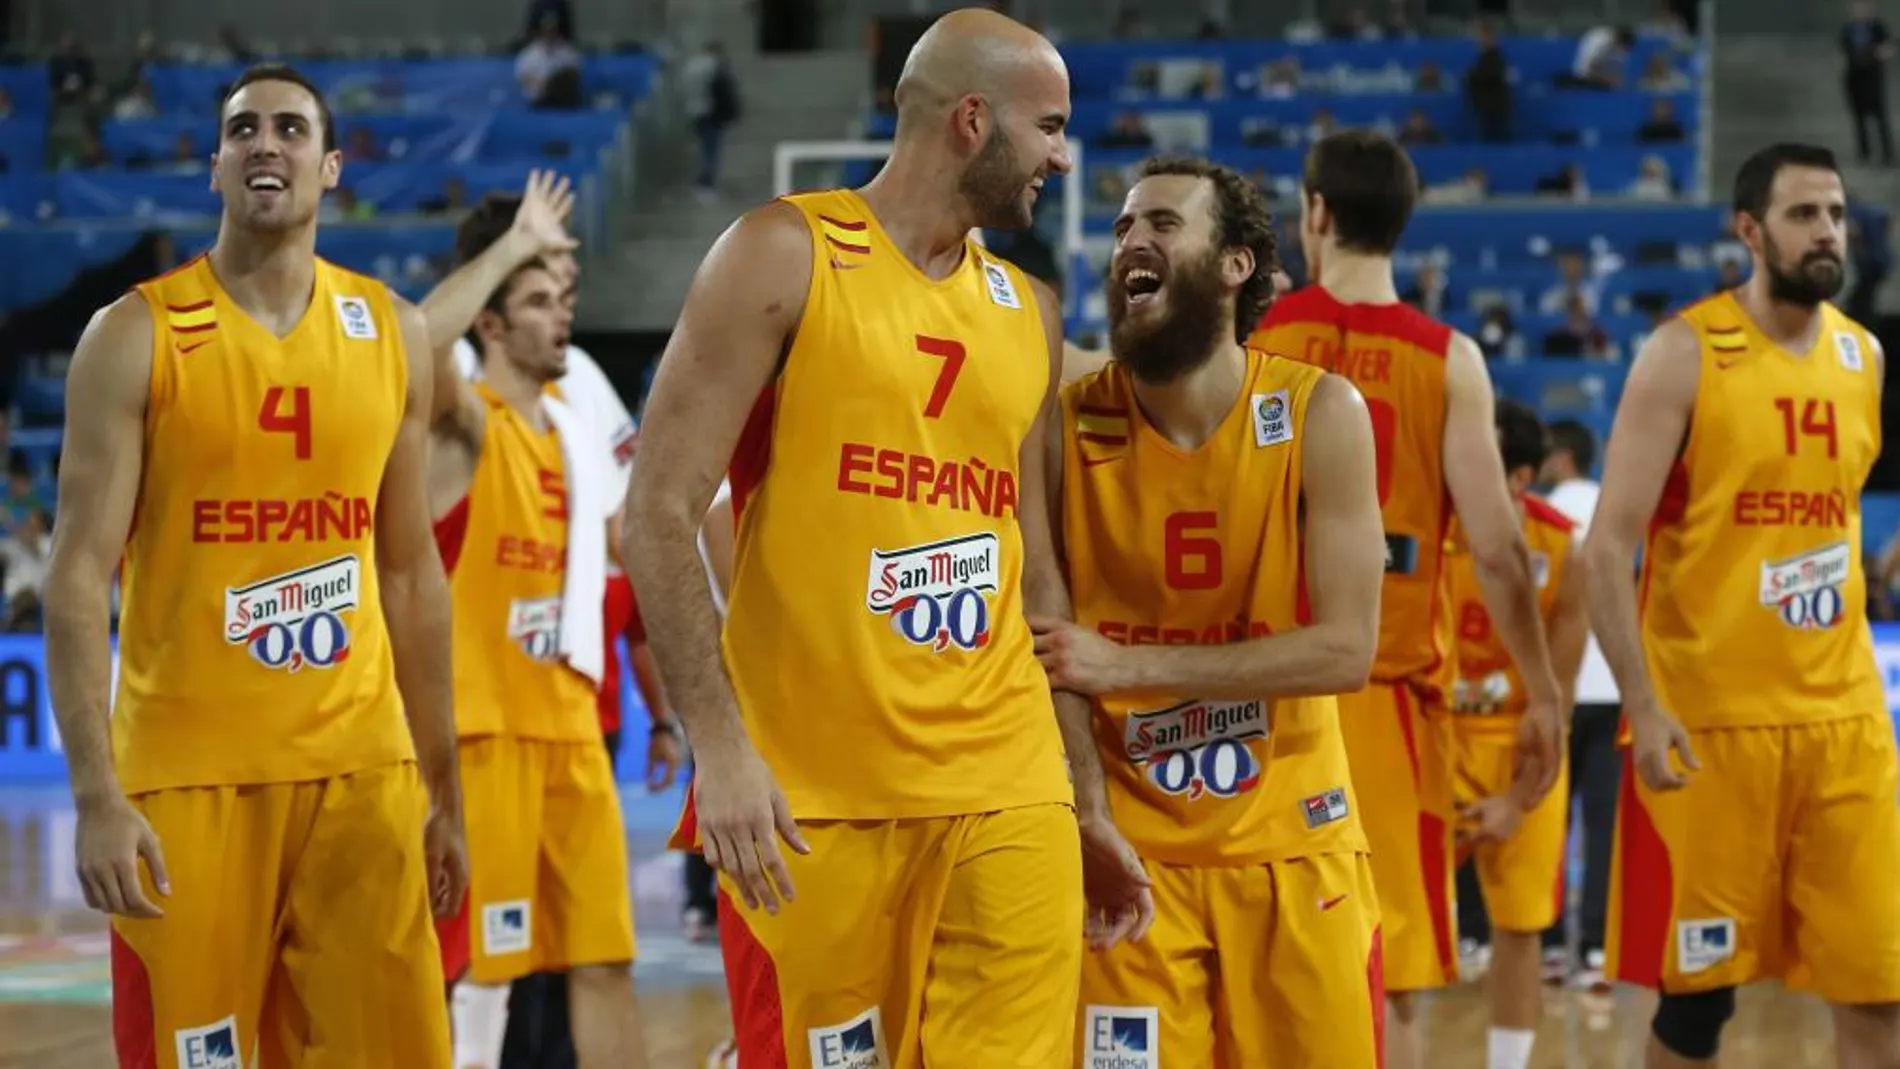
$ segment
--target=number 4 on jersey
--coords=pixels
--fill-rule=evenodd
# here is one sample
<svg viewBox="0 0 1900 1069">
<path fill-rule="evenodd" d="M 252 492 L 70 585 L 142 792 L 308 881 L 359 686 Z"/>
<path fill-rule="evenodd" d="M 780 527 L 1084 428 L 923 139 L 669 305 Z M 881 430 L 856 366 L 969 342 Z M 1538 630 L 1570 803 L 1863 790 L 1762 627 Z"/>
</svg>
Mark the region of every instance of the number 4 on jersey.
<svg viewBox="0 0 1900 1069">
<path fill-rule="evenodd" d="M 311 456 L 311 422 L 308 386 L 297 386 L 289 389 L 279 386 L 272 386 L 266 392 L 258 417 L 258 426 L 266 432 L 292 434 L 296 460 L 308 460 Z M 288 393 L 288 408 L 284 401 Z"/>
</svg>

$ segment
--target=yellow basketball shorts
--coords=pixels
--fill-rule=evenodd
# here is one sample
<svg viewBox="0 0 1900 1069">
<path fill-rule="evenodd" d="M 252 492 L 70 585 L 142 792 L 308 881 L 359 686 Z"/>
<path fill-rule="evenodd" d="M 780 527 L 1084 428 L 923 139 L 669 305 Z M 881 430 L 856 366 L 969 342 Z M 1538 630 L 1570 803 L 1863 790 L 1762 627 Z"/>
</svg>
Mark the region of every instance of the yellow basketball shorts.
<svg viewBox="0 0 1900 1069">
<path fill-rule="evenodd" d="M 1567 759 L 1552 790 L 1522 819 L 1516 834 L 1506 841 L 1478 844 L 1469 851 L 1492 925 L 1501 931 L 1539 934 L 1557 922 L 1563 893 L 1563 860 L 1568 824 L 1569 772 Z M 1454 720 L 1455 761 L 1454 796 L 1459 806 L 1504 794 L 1511 786 L 1517 739 L 1512 732 L 1494 729 L 1458 730 Z"/>
<path fill-rule="evenodd" d="M 161 899 L 145 873 L 145 892 L 166 914 L 160 919 L 112 919 L 113 1035 L 123 1069 L 243 1069 L 247 1066 L 340 1069 L 374 1064 L 449 1069 L 451 1048 L 436 937 L 431 922 L 423 831 L 429 802 L 415 766 L 407 762 L 334 778 L 300 783 L 159 790 L 131 798 L 159 838 L 173 893 Z"/>
<path fill-rule="evenodd" d="M 1610 891 L 1605 965 L 1614 979 L 1684 995 L 1776 977 L 1838 1004 L 1900 1002 L 1900 774 L 1892 722 L 1884 708 L 1876 714 L 1804 725 L 1691 731 L 1691 745 L 1702 766 L 1680 791 L 1656 793 L 1644 786 L 1626 755 Z"/>
<path fill-rule="evenodd" d="M 1361 818 L 1371 849 L 1372 871 L 1379 895 L 1386 991 L 1403 992 L 1437 988 L 1456 980 L 1455 850 L 1451 728 L 1446 715 L 1428 715 L 1417 692 L 1407 684 L 1373 683 L 1358 692 L 1338 696 L 1339 715 Z"/>
<path fill-rule="evenodd" d="M 1080 845 L 1075 816 L 1068 806 L 1040 805 L 976 815 L 884 821 L 812 821 L 799 824 L 811 853 L 783 852 L 796 895 L 776 916 L 747 908 L 722 873 L 719 897 L 720 932 L 740 1063 L 748 1069 L 836 1069 L 874 1065 L 900 1069 L 946 1066 L 992 1069 L 1048 1069 L 1068 1062 L 1084 944 Z"/>
<path fill-rule="evenodd" d="M 1257 1066 L 1325 1066 L 1340 1069 L 1380 1069 L 1384 1010 L 1379 908 L 1369 859 L 1363 854 L 1332 854 L 1243 867 L 1186 867 L 1148 862 L 1156 904 L 1156 922 L 1144 940 L 1085 954 L 1075 1069 L 1164 1066 L 1168 1069 L 1234 1069 Z"/>
</svg>

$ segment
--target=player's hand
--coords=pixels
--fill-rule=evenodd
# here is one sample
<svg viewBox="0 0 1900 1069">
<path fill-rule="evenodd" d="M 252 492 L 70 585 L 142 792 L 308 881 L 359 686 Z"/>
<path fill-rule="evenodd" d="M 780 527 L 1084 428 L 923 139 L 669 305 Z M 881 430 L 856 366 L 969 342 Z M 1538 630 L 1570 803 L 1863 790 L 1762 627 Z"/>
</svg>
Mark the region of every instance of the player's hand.
<svg viewBox="0 0 1900 1069">
<path fill-rule="evenodd" d="M 1632 705 L 1625 708 L 1630 729 L 1633 761 L 1637 772 L 1645 786 L 1657 792 L 1678 790 L 1689 784 L 1688 772 L 1699 771 L 1701 766 L 1691 747 L 1688 733 L 1674 716 L 1660 708 L 1652 706 L 1645 709 Z M 1680 769 L 1670 759 L 1672 751 L 1679 757 Z"/>
<path fill-rule="evenodd" d="M 1518 723 L 1513 764 L 1513 792 L 1527 809 L 1536 805 L 1555 786 L 1567 746 L 1567 720 L 1557 703 L 1533 699 Z"/>
<path fill-rule="evenodd" d="M 1078 822 L 1081 837 L 1086 908 L 1084 933 L 1092 949 L 1107 950 L 1122 940 L 1137 941 L 1145 936 L 1152 923 L 1155 911 L 1151 881 L 1137 853 L 1107 817 L 1079 817 Z"/>
<path fill-rule="evenodd" d="M 572 251 L 579 243 L 567 232 L 566 221 L 572 210 L 575 198 L 569 178 L 552 171 L 535 170 L 531 172 L 508 236 L 522 260 L 546 254 Z"/>
<path fill-rule="evenodd" d="M 460 912 L 469 880 L 469 866 L 464 828 L 460 812 L 432 809 L 425 827 L 424 847 L 429 881 L 430 904 L 433 916 L 440 921 L 452 918 Z"/>
<path fill-rule="evenodd" d="M 1521 824 L 1525 810 L 1517 799 L 1508 793 L 1482 799 L 1459 809 L 1459 824 L 1456 837 L 1459 845 L 1503 842 L 1513 837 Z"/>
<path fill-rule="evenodd" d="M 88 906 L 108 914 L 150 920 L 164 916 L 163 910 L 146 895 L 138 872 L 141 858 L 149 870 L 153 885 L 159 896 L 169 896 L 171 890 L 158 838 L 143 815 L 124 797 L 115 795 L 106 801 L 80 805 L 77 817 L 76 840 L 77 874 Z"/>
<path fill-rule="evenodd" d="M 1102 636 L 1070 621 L 1047 617 L 1029 616 L 1028 621 L 1034 636 L 1034 650 L 1048 676 L 1052 689 L 1093 696 L 1125 688 L 1128 684 L 1123 675 L 1128 652 Z"/>
<path fill-rule="evenodd" d="M 709 866 L 732 877 L 747 907 L 776 915 L 781 897 L 786 903 L 795 900 L 794 888 L 778 844 L 780 838 L 800 854 L 810 854 L 783 795 L 763 760 L 749 743 L 697 752 L 692 792 L 702 849 Z"/>
<path fill-rule="evenodd" d="M 650 792 L 658 792 L 669 788 L 676 780 L 682 764 L 682 746 L 676 730 L 666 730 L 656 724 L 649 734 L 647 754 L 646 784 Z"/>
</svg>

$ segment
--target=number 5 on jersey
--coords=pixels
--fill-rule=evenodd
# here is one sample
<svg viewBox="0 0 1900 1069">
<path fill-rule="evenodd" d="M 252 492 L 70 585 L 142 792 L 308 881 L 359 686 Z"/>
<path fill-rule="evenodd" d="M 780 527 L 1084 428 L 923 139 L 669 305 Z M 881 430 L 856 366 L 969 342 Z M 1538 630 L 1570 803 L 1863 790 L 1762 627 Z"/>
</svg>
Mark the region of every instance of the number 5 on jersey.
<svg viewBox="0 0 1900 1069">
<path fill-rule="evenodd" d="M 272 386 L 266 392 L 258 416 L 258 427 L 267 432 L 293 435 L 295 457 L 299 460 L 308 460 L 311 456 L 311 422 L 308 386 L 297 386 L 287 389 L 281 386 Z"/>
</svg>

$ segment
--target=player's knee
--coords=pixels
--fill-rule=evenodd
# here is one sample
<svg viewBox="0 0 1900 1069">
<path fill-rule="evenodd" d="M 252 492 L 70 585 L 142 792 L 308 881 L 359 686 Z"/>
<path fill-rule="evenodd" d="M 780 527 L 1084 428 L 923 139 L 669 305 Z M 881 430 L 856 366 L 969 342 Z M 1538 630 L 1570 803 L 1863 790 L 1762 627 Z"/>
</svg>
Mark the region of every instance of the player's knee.
<svg viewBox="0 0 1900 1069">
<path fill-rule="evenodd" d="M 1662 994 L 1652 1025 L 1652 1033 L 1664 1047 L 1677 1056 L 1693 1060 L 1705 1060 L 1715 1057 L 1722 1031 L 1735 1009 L 1735 995 L 1732 986 L 1709 991 L 1684 995 Z"/>
<path fill-rule="evenodd" d="M 631 963 L 599 964 L 575 967 L 568 974 L 571 998 L 576 990 L 592 993 L 613 993 L 623 990 L 630 990 L 632 985 Z"/>
</svg>

